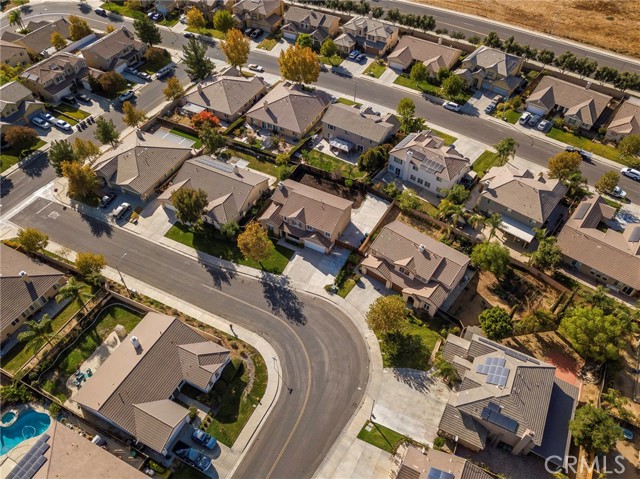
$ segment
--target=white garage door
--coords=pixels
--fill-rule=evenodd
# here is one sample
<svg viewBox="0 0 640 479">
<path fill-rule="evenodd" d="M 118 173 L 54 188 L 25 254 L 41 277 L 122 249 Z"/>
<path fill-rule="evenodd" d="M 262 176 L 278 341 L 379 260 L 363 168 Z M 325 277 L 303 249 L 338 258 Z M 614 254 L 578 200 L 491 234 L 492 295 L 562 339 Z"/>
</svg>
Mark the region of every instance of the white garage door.
<svg viewBox="0 0 640 479">
<path fill-rule="evenodd" d="M 545 116 L 546 110 L 543 108 L 532 105 L 527 105 L 525 110 L 535 115 Z"/>
<path fill-rule="evenodd" d="M 404 65 L 400 63 L 393 61 L 389 61 L 389 67 L 393 69 L 398 71 L 402 71 L 404 69 Z"/>
<path fill-rule="evenodd" d="M 296 34 L 294 33 L 289 32 L 285 32 L 283 35 L 285 39 L 291 40 L 295 41 L 296 39 Z"/>
<path fill-rule="evenodd" d="M 304 246 L 312 250 L 317 251 L 323 253 L 325 252 L 325 248 L 322 246 L 317 244 L 310 241 L 305 241 Z"/>
</svg>

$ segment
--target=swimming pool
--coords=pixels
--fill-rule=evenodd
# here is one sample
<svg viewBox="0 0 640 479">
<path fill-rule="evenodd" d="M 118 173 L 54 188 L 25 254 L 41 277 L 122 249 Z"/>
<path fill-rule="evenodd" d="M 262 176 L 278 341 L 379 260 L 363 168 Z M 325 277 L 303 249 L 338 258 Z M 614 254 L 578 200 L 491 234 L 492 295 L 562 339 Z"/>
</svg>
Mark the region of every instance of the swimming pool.
<svg viewBox="0 0 640 479">
<path fill-rule="evenodd" d="M 10 426 L 0 427 L 0 455 L 6 454 L 19 444 L 28 439 L 41 435 L 47 430 L 52 420 L 48 414 L 41 413 L 31 409 L 25 409 L 18 414 L 18 418 Z"/>
<path fill-rule="evenodd" d="M 14 419 L 16 415 L 16 413 L 12 411 L 8 411 L 10 412 L 5 413 L 0 420 L 1 423 L 3 424 L 7 424 L 11 423 Z"/>
</svg>

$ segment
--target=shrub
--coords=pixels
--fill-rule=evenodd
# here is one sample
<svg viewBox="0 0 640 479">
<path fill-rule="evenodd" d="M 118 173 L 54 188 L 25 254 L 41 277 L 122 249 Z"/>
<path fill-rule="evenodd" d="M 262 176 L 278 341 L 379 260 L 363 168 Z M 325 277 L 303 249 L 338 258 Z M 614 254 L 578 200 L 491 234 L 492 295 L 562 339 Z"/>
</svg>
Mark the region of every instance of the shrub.
<svg viewBox="0 0 640 479">
<path fill-rule="evenodd" d="M 197 417 L 198 411 L 196 407 L 192 406 L 190 408 L 189 406 L 188 414 L 190 421 L 192 421 Z"/>
<path fill-rule="evenodd" d="M 443 437 L 439 437 L 439 436 L 435 438 L 433 443 L 434 447 L 434 449 L 439 450 L 440 450 L 444 447 L 445 443 L 445 439 Z"/>
<path fill-rule="evenodd" d="M 160 474 L 162 474 L 167 470 L 164 467 L 152 460 L 149 460 L 149 468 L 156 472 Z"/>
<path fill-rule="evenodd" d="M 49 413 L 51 417 L 56 418 L 60 412 L 62 408 L 61 407 L 57 402 L 52 402 L 49 407 Z"/>
</svg>

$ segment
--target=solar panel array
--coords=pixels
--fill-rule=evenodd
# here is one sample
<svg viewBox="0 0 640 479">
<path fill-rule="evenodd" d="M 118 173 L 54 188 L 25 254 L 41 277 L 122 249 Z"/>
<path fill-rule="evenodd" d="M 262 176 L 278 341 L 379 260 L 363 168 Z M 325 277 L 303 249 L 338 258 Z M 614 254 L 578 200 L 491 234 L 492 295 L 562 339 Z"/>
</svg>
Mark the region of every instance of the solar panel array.
<svg viewBox="0 0 640 479">
<path fill-rule="evenodd" d="M 33 477 L 47 460 L 44 454 L 50 447 L 50 445 L 46 443 L 50 437 L 48 434 L 43 434 L 29 450 L 25 453 L 17 464 L 13 469 L 6 477 L 6 479 L 32 479 Z"/>
<path fill-rule="evenodd" d="M 444 169 L 444 165 L 443 165 L 437 161 L 430 159 L 424 159 L 420 165 L 420 169 L 421 168 L 433 173 L 439 173 L 443 171 Z"/>
<path fill-rule="evenodd" d="M 197 161 L 203 164 L 214 168 L 215 169 L 229 173 L 233 171 L 233 166 L 229 165 L 225 163 L 208 158 L 204 157 L 197 159 Z"/>
<path fill-rule="evenodd" d="M 481 414 L 482 419 L 500 427 L 513 433 L 516 433 L 518 428 L 518 422 L 488 407 L 484 407 Z"/>
<path fill-rule="evenodd" d="M 435 468 L 432 467 L 429 471 L 427 478 L 428 479 L 455 479 L 455 475 L 448 472 L 443 471 L 439 469 Z"/>
<path fill-rule="evenodd" d="M 490 357 L 486 359 L 484 364 L 478 364 L 476 367 L 476 372 L 487 376 L 486 382 L 493 385 L 497 385 L 501 387 L 505 386 L 511 369 L 505 367 L 506 361 L 502 358 Z"/>
</svg>

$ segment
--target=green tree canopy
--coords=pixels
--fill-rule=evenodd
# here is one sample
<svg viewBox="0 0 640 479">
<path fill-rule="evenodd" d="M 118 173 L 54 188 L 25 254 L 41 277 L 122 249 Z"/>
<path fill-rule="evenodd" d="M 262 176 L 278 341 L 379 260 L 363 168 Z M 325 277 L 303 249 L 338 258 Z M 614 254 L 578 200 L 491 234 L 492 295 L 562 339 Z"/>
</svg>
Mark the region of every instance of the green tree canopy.
<svg viewBox="0 0 640 479">
<path fill-rule="evenodd" d="M 301 46 L 302 47 L 314 48 L 313 47 L 313 40 L 310 34 L 302 33 L 300 34 L 299 34 L 296 40 L 296 44 Z"/>
<path fill-rule="evenodd" d="M 48 244 L 48 235 L 32 227 L 25 228 L 18 229 L 17 240 L 18 244 L 26 251 L 31 253 L 38 252 L 43 252 Z"/>
<path fill-rule="evenodd" d="M 464 92 L 466 85 L 465 81 L 458 75 L 454 74 L 455 75 L 451 75 L 444 80 L 442 84 L 442 91 L 445 96 L 449 99 L 454 99 Z"/>
<path fill-rule="evenodd" d="M 60 140 L 54 140 L 51 144 L 48 153 L 49 164 L 54 168 L 57 176 L 62 176 L 62 170 L 61 166 L 63 162 L 76 161 L 76 155 L 70 142 L 65 139 Z"/>
<path fill-rule="evenodd" d="M 408 324 L 406 316 L 406 307 L 403 298 L 399 295 L 392 295 L 390 296 L 383 296 L 378 298 L 372 303 L 366 316 L 367 323 L 372 330 L 378 335 L 400 332 L 404 330 Z"/>
<path fill-rule="evenodd" d="M 231 12 L 225 9 L 221 9 L 216 12 L 213 19 L 214 28 L 220 31 L 225 33 L 229 30 L 234 26 L 234 21 Z"/>
<path fill-rule="evenodd" d="M 484 242 L 476 245 L 473 249 L 471 256 L 471 263 L 478 267 L 482 270 L 491 272 L 497 278 L 502 278 L 506 272 L 509 262 L 509 250 L 505 247 L 497 243 Z"/>
<path fill-rule="evenodd" d="M 467 202 L 469 198 L 471 193 L 463 186 L 459 184 L 455 184 L 451 189 L 445 191 L 445 199 L 449 201 L 454 204 L 461 205 Z"/>
<path fill-rule="evenodd" d="M 38 134 L 34 128 L 22 126 L 9 126 L 4 133 L 4 138 L 13 148 L 19 152 L 21 152 L 34 146 L 38 143 L 39 139 Z"/>
<path fill-rule="evenodd" d="M 145 14 L 143 16 L 134 20 L 133 25 L 135 31 L 140 40 L 150 47 L 162 43 L 162 37 L 159 27 L 150 19 Z"/>
<path fill-rule="evenodd" d="M 358 159 L 358 167 L 361 171 L 365 171 L 371 173 L 378 171 L 384 166 L 387 160 L 389 148 L 388 145 L 380 145 L 365 151 Z"/>
<path fill-rule="evenodd" d="M 75 265 L 81 275 L 86 278 L 91 278 L 100 275 L 107 263 L 103 255 L 101 254 L 90 252 L 79 252 L 76 256 Z"/>
<path fill-rule="evenodd" d="M 176 217 L 181 223 L 186 224 L 198 225 L 201 221 L 201 219 L 204 209 L 208 204 L 207 194 L 204 190 L 187 187 L 183 187 L 174 192 L 171 196 L 171 200 L 176 212 Z"/>
<path fill-rule="evenodd" d="M 400 209 L 405 212 L 420 208 L 422 201 L 414 190 L 410 188 L 405 188 L 396 199 L 397 204 Z"/>
<path fill-rule="evenodd" d="M 621 156 L 626 158 L 635 156 L 640 153 L 640 135 L 634 134 L 629 135 L 622 139 L 618 145 L 618 150 Z"/>
<path fill-rule="evenodd" d="M 267 231 L 256 221 L 252 221 L 246 226 L 245 231 L 238 235 L 237 244 L 244 257 L 256 261 L 262 266 L 261 261 L 269 257 L 274 252 L 274 246 L 270 239 L 269 239 Z"/>
<path fill-rule="evenodd" d="M 115 125 L 112 119 L 106 119 L 101 116 L 96 119 L 96 129 L 94 133 L 95 138 L 102 144 L 110 144 L 114 146 L 118 143 L 120 134 Z"/>
<path fill-rule="evenodd" d="M 411 80 L 417 82 L 421 82 L 427 80 L 429 73 L 427 68 L 423 62 L 417 61 L 411 69 L 410 76 Z"/>
<path fill-rule="evenodd" d="M 604 454 L 608 453 L 618 440 L 623 438 L 623 430 L 608 413 L 604 409 L 596 407 L 591 404 L 587 404 L 577 409 L 574 419 L 570 421 L 569 427 L 575 444 L 582 447 L 591 455 L 599 453 Z"/>
<path fill-rule="evenodd" d="M 335 43 L 331 38 L 327 38 L 322 44 L 320 51 L 321 55 L 329 59 L 334 56 L 337 52 L 337 47 Z"/>
<path fill-rule="evenodd" d="M 552 236 L 548 236 L 539 240 L 538 248 L 530 255 L 531 264 L 536 268 L 542 271 L 553 271 L 562 263 L 562 254 L 561 250 L 557 244 L 557 239 Z"/>
<path fill-rule="evenodd" d="M 416 110 L 415 104 L 412 99 L 405 97 L 400 100 L 397 107 L 397 113 L 400 119 L 402 132 L 406 134 L 421 130 L 424 126 L 424 120 L 415 116 Z"/>
<path fill-rule="evenodd" d="M 496 340 L 500 340 L 508 337 L 513 334 L 513 322 L 508 312 L 499 307 L 494 307 L 485 310 L 480 314 L 479 319 L 480 324 L 483 330 L 489 339 Z"/>
<path fill-rule="evenodd" d="M 52 329 L 52 320 L 48 314 L 44 314 L 40 321 L 32 320 L 25 321 L 24 325 L 26 326 L 27 330 L 18 334 L 18 340 L 23 343 L 30 342 L 32 345 L 34 350 L 39 350 L 45 343 L 51 345 L 51 341 L 56 337 Z"/>
<path fill-rule="evenodd" d="M 74 15 L 68 16 L 69 27 L 69 31 L 71 39 L 75 41 L 79 40 L 93 33 L 93 31 L 85 19 L 79 17 Z"/>
<path fill-rule="evenodd" d="M 501 166 L 505 164 L 510 160 L 514 158 L 518 147 L 518 143 L 512 138 L 505 138 L 493 147 L 496 149 L 496 155 L 498 159 L 498 164 Z"/>
<path fill-rule="evenodd" d="M 186 71 L 193 81 L 197 82 L 201 81 L 210 75 L 214 69 L 213 61 L 207 57 L 207 46 L 203 43 L 199 41 L 194 37 L 191 37 L 186 45 L 183 46 L 183 60 L 187 66 Z"/>
<path fill-rule="evenodd" d="M 549 159 L 548 164 L 549 173 L 552 178 L 557 178 L 564 182 L 573 174 L 580 171 L 581 157 L 578 152 L 572 152 L 564 151 L 554 156 Z"/>
<path fill-rule="evenodd" d="M 66 162 L 61 164 L 62 176 L 68 180 L 68 196 L 74 198 L 89 198 L 96 193 L 100 185 L 100 181 L 94 171 L 89 164 L 82 164 L 76 161 Z"/>
<path fill-rule="evenodd" d="M 612 191 L 618 184 L 620 179 L 620 175 L 617 171 L 613 170 L 609 170 L 602 175 L 596 182 L 594 186 L 599 193 L 606 193 Z"/>
</svg>

